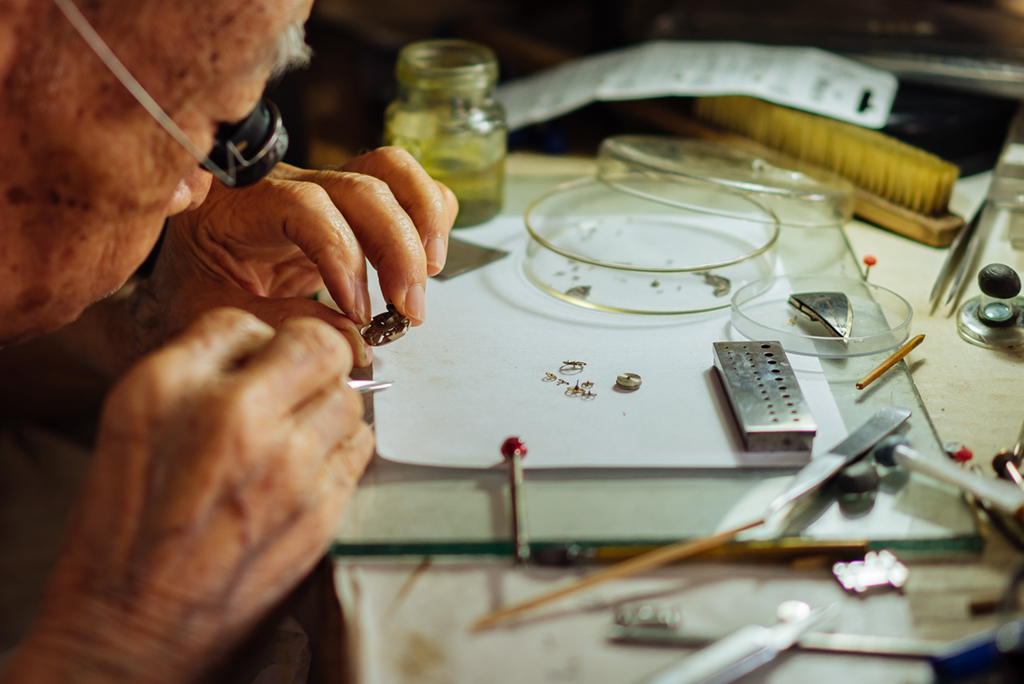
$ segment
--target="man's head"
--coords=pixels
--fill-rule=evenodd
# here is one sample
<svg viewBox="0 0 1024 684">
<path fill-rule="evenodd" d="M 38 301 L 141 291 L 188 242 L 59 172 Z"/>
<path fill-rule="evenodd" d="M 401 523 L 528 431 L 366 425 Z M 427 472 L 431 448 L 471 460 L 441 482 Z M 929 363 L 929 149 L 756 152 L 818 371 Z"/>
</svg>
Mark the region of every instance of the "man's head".
<svg viewBox="0 0 1024 684">
<path fill-rule="evenodd" d="M 0 346 L 41 334 L 74 320 L 88 305 L 119 287 L 151 250 L 165 217 L 201 202 L 209 186 L 210 174 L 198 171 L 198 163 L 161 128 L 100 61 L 50 0 L 0 0 L 0 283 Z M 201 150 L 210 150 L 217 123 L 242 119 L 254 107 L 270 74 L 302 47 L 301 32 L 295 29 L 308 15 L 310 0 L 77 0 L 78 6 L 126 67 Z"/>
</svg>

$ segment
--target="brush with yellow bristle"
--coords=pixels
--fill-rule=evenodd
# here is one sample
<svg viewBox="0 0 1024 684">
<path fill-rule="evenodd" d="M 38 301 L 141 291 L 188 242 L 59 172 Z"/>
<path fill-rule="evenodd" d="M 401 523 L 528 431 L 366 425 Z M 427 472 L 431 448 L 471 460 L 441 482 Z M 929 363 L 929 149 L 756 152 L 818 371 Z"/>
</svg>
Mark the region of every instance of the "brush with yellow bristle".
<svg viewBox="0 0 1024 684">
<path fill-rule="evenodd" d="M 847 179 L 859 188 L 856 212 L 861 217 L 919 241 L 935 246 L 947 246 L 964 221 L 948 211 L 950 197 L 959 173 L 957 166 L 877 131 L 747 97 L 727 96 L 698 98 L 693 112 L 697 118 L 718 128 L 732 132 L 805 163 L 829 170 Z"/>
</svg>

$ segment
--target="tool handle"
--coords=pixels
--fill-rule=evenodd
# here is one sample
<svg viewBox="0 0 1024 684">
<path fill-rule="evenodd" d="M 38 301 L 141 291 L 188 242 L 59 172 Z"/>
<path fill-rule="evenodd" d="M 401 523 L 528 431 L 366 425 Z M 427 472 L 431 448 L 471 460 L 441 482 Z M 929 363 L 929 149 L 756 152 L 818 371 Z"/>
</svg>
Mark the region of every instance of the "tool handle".
<svg viewBox="0 0 1024 684">
<path fill-rule="evenodd" d="M 894 449 L 894 460 L 900 466 L 954 486 L 988 502 L 996 508 L 1010 515 L 1021 516 L 1021 511 L 1024 506 L 1024 490 L 1008 482 L 981 476 L 959 467 L 947 460 L 925 458 L 921 453 L 909 447 L 901 445 Z"/>
<path fill-rule="evenodd" d="M 772 630 L 758 625 L 749 625 L 660 671 L 643 683 L 648 684 L 724 684 L 735 680 L 769 661 L 779 652 L 773 645 Z"/>
<path fill-rule="evenodd" d="M 691 557 L 722 546 L 731 541 L 741 532 L 763 524 L 765 520 L 762 518 L 703 539 L 684 541 L 658 548 L 589 575 L 570 584 L 513 605 L 492 612 L 480 618 L 473 624 L 471 629 L 476 631 L 490 628 L 503 621 L 603 582 L 632 576 L 639 573 L 662 567 L 676 561 Z"/>
</svg>

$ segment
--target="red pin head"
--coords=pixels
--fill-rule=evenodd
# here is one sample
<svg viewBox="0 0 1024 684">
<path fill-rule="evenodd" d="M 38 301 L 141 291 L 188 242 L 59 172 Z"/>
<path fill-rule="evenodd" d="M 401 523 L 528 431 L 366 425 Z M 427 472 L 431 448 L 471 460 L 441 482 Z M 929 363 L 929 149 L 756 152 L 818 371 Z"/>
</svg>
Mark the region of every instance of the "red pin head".
<svg viewBox="0 0 1024 684">
<path fill-rule="evenodd" d="M 527 447 L 525 443 L 521 438 L 512 436 L 506 439 L 501 446 L 501 453 L 506 460 L 510 460 L 515 454 L 521 458 L 526 456 L 527 452 Z"/>
<path fill-rule="evenodd" d="M 875 256 L 871 255 L 865 255 L 862 260 L 865 266 L 864 277 L 866 281 L 872 267 L 877 264 L 877 260 Z"/>
<path fill-rule="evenodd" d="M 954 452 L 953 457 L 957 462 L 964 463 L 973 460 L 973 453 L 971 449 L 966 446 L 961 446 L 958 450 Z"/>
<path fill-rule="evenodd" d="M 973 451 L 968 447 L 962 443 L 954 441 L 944 443 L 943 447 L 949 457 L 956 462 L 961 464 L 969 462 L 973 459 Z"/>
</svg>

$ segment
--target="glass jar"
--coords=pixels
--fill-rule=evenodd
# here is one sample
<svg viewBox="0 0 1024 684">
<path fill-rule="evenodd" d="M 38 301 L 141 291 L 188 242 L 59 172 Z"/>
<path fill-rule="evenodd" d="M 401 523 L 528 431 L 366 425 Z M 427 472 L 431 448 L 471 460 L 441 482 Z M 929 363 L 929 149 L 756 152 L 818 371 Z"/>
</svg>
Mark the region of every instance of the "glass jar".
<svg viewBox="0 0 1024 684">
<path fill-rule="evenodd" d="M 447 185 L 458 198 L 460 207 L 455 227 L 475 225 L 490 219 L 499 212 L 502 202 L 507 130 L 503 107 L 493 99 L 499 70 L 494 53 L 485 46 L 464 40 L 427 40 L 406 45 L 399 54 L 396 70 L 398 85 L 398 98 L 388 106 L 385 117 L 385 144 L 398 146 L 410 152 L 433 178 Z"/>
</svg>

